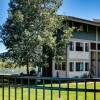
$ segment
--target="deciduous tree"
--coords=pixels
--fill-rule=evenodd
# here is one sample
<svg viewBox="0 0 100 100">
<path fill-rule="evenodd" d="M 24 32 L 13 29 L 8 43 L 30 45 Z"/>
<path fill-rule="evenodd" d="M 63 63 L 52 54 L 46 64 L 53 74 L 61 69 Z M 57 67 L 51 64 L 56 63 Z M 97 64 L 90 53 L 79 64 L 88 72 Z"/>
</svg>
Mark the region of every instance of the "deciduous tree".
<svg viewBox="0 0 100 100">
<path fill-rule="evenodd" d="M 9 53 L 10 53 L 10 56 L 15 62 L 16 63 L 20 65 L 26 65 L 27 67 L 27 72 L 29 75 L 29 66 L 32 65 L 43 63 L 47 61 L 48 58 L 53 59 L 51 58 L 58 55 L 62 55 L 59 53 L 61 52 L 61 48 L 65 47 L 65 46 L 69 39 L 71 35 L 72 30 L 71 28 L 63 29 L 61 33 L 58 37 L 58 31 L 56 31 L 60 29 L 64 26 L 63 21 L 65 20 L 63 16 L 59 16 L 57 15 L 57 11 L 62 4 L 62 0 L 10 0 L 7 20 L 1 29 L 1 35 L 3 42 L 7 48 Z M 60 35 L 60 39 L 58 39 L 59 37 Z"/>
</svg>

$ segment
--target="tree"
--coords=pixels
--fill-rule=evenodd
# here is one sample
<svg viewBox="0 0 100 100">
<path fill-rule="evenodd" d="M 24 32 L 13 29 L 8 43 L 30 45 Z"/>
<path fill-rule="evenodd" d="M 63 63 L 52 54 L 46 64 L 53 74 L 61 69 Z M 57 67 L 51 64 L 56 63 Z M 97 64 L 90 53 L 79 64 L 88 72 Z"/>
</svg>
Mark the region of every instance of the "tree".
<svg viewBox="0 0 100 100">
<path fill-rule="evenodd" d="M 1 28 L 1 37 L 3 41 L 3 42 L 7 48 L 10 55 L 10 56 L 14 62 L 20 65 L 24 65 L 27 66 L 27 72 L 29 75 L 29 66 L 32 65 L 43 63 L 47 61 L 49 57 L 51 59 L 55 56 L 60 54 L 58 52 L 54 52 L 56 51 L 62 47 L 64 47 L 66 42 L 68 42 L 68 40 L 71 35 L 72 30 L 71 28 L 62 30 L 63 35 L 62 33 L 60 36 L 60 41 L 57 41 L 58 38 L 56 32 L 57 34 L 57 30 L 62 28 L 63 24 L 64 18 L 63 16 L 57 16 L 56 12 L 58 10 L 62 3 L 62 0 L 10 0 L 8 14 L 9 15 L 7 20 L 3 26 Z"/>
</svg>

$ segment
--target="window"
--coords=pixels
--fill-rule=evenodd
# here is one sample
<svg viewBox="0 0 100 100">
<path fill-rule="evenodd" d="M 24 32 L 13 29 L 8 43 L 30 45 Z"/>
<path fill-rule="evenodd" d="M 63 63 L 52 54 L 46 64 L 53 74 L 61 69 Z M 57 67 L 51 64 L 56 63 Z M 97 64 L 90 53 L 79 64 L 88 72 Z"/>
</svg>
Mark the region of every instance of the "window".
<svg viewBox="0 0 100 100">
<path fill-rule="evenodd" d="M 89 44 L 87 43 L 85 43 L 85 51 L 88 52 L 89 50 Z"/>
<path fill-rule="evenodd" d="M 85 64 L 85 71 L 89 71 L 89 63 L 87 61 Z"/>
<path fill-rule="evenodd" d="M 57 64 L 55 62 L 55 70 L 59 69 L 57 68 Z"/>
<path fill-rule="evenodd" d="M 38 67 L 38 72 L 41 72 L 41 67 Z"/>
<path fill-rule="evenodd" d="M 88 32 L 91 33 L 96 33 L 96 27 L 91 25 L 88 25 Z"/>
<path fill-rule="evenodd" d="M 74 28 L 75 26 L 77 30 L 81 28 L 82 27 L 81 23 L 75 22 L 73 22 L 74 26 Z"/>
<path fill-rule="evenodd" d="M 68 23 L 69 27 L 73 27 L 72 22 L 73 21 L 68 21 Z"/>
<path fill-rule="evenodd" d="M 98 50 L 100 50 L 100 44 L 98 44 Z"/>
<path fill-rule="evenodd" d="M 92 50 L 96 50 L 96 43 L 91 43 L 91 48 Z"/>
<path fill-rule="evenodd" d="M 69 69 L 71 72 L 74 71 L 74 62 L 70 62 L 69 65 L 70 68 Z"/>
<path fill-rule="evenodd" d="M 81 62 L 76 62 L 76 71 L 83 71 L 83 63 Z"/>
<path fill-rule="evenodd" d="M 57 64 L 56 62 L 55 65 L 55 70 L 64 70 L 62 71 L 66 70 L 66 62 L 64 62 Z"/>
<path fill-rule="evenodd" d="M 84 43 L 76 42 L 76 51 L 83 51 L 83 47 L 84 45 L 82 44 Z"/>
<path fill-rule="evenodd" d="M 74 42 L 70 42 L 70 50 L 73 51 L 74 51 Z"/>
<path fill-rule="evenodd" d="M 83 32 L 87 32 L 87 24 L 83 24 Z"/>
<path fill-rule="evenodd" d="M 61 64 L 59 64 L 55 63 L 55 70 L 61 70 Z"/>
<path fill-rule="evenodd" d="M 62 70 L 66 70 L 66 62 L 62 62 Z"/>
</svg>

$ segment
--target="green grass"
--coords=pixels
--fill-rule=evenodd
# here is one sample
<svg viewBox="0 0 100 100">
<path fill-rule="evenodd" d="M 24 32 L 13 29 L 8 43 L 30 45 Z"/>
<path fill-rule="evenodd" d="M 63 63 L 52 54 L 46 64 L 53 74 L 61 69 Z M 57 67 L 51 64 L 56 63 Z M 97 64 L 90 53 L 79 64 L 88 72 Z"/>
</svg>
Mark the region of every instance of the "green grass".
<svg viewBox="0 0 100 100">
<path fill-rule="evenodd" d="M 23 100 L 28 100 L 28 88 L 24 88 L 23 91 L 24 91 L 23 94 Z M 31 95 L 30 93 L 30 100 L 35 100 L 35 91 L 32 87 L 30 90 Z M 49 90 L 45 90 L 45 100 L 50 100 L 51 91 Z M 61 99 L 59 100 L 67 100 L 67 92 L 65 91 L 61 91 Z M 83 92 L 78 92 L 78 100 L 86 100 L 84 99 L 85 97 L 85 93 Z M 90 92 L 87 92 L 87 100 L 94 100 L 94 93 Z M 75 99 L 76 97 L 76 92 L 69 92 L 69 97 L 70 95 L 69 99 L 70 98 L 69 100 L 77 100 Z M 10 100 L 14 100 L 15 98 L 15 94 L 14 96 L 15 90 L 12 86 L 10 90 L 11 92 Z M 57 100 L 59 92 L 57 90 L 53 90 L 53 100 Z M 8 100 L 8 87 L 5 87 L 4 90 L 4 94 L 5 92 L 4 96 L 4 100 Z M 21 100 L 21 95 L 22 97 L 21 92 L 21 88 L 17 88 L 17 100 Z M 42 99 L 43 97 L 43 90 L 38 90 L 38 100 L 44 100 Z M 88 89 L 93 89 L 94 85 L 93 83 L 88 83 L 87 86 Z M 83 88 L 86 86 L 82 83 L 79 83 L 78 88 Z M 96 100 L 100 100 L 100 93 L 96 93 Z M 100 84 L 98 81 L 96 84 L 96 89 L 100 89 Z M 69 87 L 72 88 L 76 87 L 76 84 L 72 83 L 68 86 L 71 86 Z M 0 88 L 0 100 L 2 100 L 2 88 Z M 61 87 L 66 88 L 67 86 L 66 84 L 61 84 Z M 53 84 L 53 87 L 58 87 L 58 84 Z M 49 84 L 45 86 L 47 86 L 47 87 L 51 85 Z"/>
</svg>

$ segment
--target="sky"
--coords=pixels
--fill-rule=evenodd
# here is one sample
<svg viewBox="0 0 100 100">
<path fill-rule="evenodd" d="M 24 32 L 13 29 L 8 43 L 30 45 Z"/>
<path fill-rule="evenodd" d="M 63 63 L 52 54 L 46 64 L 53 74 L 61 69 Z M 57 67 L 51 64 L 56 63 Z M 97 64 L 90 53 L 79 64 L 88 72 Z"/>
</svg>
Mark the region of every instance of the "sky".
<svg viewBox="0 0 100 100">
<path fill-rule="evenodd" d="M 63 4 L 62 5 L 58 11 L 58 14 L 63 15 L 72 16 L 81 18 L 85 19 L 92 20 L 93 18 L 100 19 L 100 0 L 63 0 Z M 0 26 L 6 21 L 7 17 L 8 4 L 9 0 L 0 0 Z M 1 43 L 0 44 L 0 53 L 7 51 L 5 46 Z"/>
</svg>

